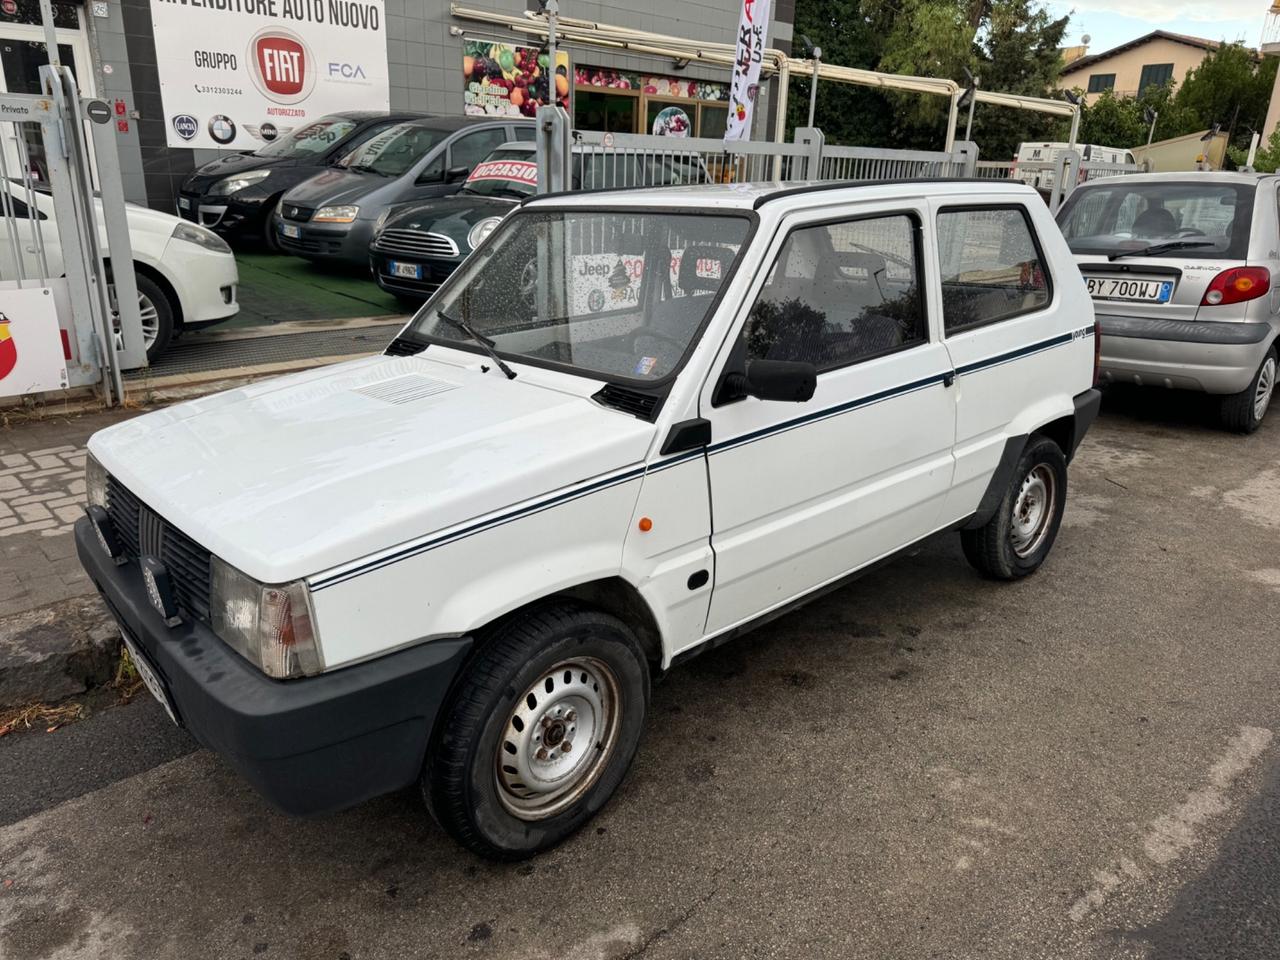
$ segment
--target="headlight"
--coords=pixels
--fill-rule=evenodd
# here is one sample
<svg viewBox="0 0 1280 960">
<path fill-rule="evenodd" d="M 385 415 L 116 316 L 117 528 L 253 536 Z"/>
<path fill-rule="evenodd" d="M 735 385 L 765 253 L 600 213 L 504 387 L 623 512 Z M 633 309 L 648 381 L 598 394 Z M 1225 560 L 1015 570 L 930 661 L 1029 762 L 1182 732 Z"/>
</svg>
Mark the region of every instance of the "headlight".
<svg viewBox="0 0 1280 960">
<path fill-rule="evenodd" d="M 212 561 L 210 623 L 213 632 L 232 648 L 269 676 L 280 679 L 314 675 L 323 671 L 323 656 L 315 626 L 310 592 L 302 580 L 278 585 L 261 584 L 215 557 Z"/>
<path fill-rule="evenodd" d="M 502 222 L 502 218 L 492 217 L 480 221 L 472 227 L 468 234 L 467 241 L 472 250 L 477 248 L 496 228 Z"/>
<path fill-rule="evenodd" d="M 107 498 L 107 474 L 104 467 L 90 454 L 86 456 L 85 467 L 86 493 L 87 505 L 105 507 Z"/>
<path fill-rule="evenodd" d="M 210 188 L 207 194 L 208 197 L 224 197 L 229 196 L 265 179 L 270 175 L 270 171 L 265 169 L 252 171 L 227 177 L 215 182 Z"/>
<path fill-rule="evenodd" d="M 379 215 L 375 222 L 373 230 L 375 235 L 381 231 L 389 217 L 390 212 L 390 207 L 388 207 Z"/>
<path fill-rule="evenodd" d="M 360 208 L 356 205 L 336 205 L 334 206 L 325 206 L 318 209 L 312 217 L 313 222 L 349 223 L 355 221 Z"/>
<path fill-rule="evenodd" d="M 180 221 L 174 228 L 171 237 L 198 245 L 214 252 L 230 254 L 232 249 L 221 237 L 207 229 L 185 221 Z"/>
</svg>

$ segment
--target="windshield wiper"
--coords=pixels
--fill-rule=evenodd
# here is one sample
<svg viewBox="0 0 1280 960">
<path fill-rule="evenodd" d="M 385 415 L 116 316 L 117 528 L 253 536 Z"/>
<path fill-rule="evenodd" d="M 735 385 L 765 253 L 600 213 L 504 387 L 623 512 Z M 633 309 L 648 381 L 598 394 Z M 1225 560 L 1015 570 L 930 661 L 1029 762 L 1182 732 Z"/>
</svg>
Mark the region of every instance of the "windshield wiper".
<svg viewBox="0 0 1280 960">
<path fill-rule="evenodd" d="M 437 317 L 462 332 L 481 346 L 499 369 L 510 379 L 516 378 L 516 372 L 506 364 L 496 351 L 493 340 L 478 333 L 469 322 L 451 317 L 442 310 L 436 309 Z"/>
<path fill-rule="evenodd" d="M 369 165 L 355 165 L 347 168 L 354 171 L 373 173 L 385 177 L 390 177 L 391 175 Z"/>
<path fill-rule="evenodd" d="M 1133 250 L 1129 250 L 1113 253 L 1108 256 L 1108 261 L 1113 261 L 1127 257 L 1152 255 L 1174 250 L 1214 246 L 1214 242 L 1208 241 L 1174 240 L 1153 244 L 1146 247 Z"/>
</svg>

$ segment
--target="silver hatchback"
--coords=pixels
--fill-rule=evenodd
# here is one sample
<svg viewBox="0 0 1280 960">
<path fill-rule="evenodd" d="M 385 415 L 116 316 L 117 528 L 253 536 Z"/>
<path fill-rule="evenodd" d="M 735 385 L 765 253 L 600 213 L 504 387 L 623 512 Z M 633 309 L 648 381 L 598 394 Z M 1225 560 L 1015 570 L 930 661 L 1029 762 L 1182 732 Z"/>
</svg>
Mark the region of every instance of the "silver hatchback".
<svg viewBox="0 0 1280 960">
<path fill-rule="evenodd" d="M 1252 174 L 1180 172 L 1107 178 L 1078 187 L 1059 211 L 1058 221 L 1095 302 L 1097 322 L 1101 332 L 1101 381 L 1197 390 L 1221 396 L 1221 419 L 1227 428 L 1245 433 L 1255 430 L 1269 407 L 1277 371 L 1276 339 L 1280 329 L 1280 201 L 1277 196 L 1277 177 Z"/>
</svg>

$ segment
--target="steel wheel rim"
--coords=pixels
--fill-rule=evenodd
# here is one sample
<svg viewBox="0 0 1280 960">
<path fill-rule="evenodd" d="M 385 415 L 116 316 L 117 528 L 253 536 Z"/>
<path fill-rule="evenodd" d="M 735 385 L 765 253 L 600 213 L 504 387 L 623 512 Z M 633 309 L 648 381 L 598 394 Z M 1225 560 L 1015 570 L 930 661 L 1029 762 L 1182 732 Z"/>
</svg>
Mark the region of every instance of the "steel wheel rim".
<svg viewBox="0 0 1280 960">
<path fill-rule="evenodd" d="M 1267 411 L 1274 390 L 1277 365 L 1274 357 L 1268 357 L 1260 370 L 1255 394 L 1254 407 L 1254 416 L 1256 420 L 1262 420 Z"/>
<path fill-rule="evenodd" d="M 536 682 L 524 692 L 506 721 L 496 750 L 495 769 L 499 800 L 509 813 L 528 822 L 554 816 L 578 801 L 597 780 L 611 758 L 620 730 L 620 685 L 614 673 L 604 662 L 594 658 L 578 658 L 562 661 L 540 674 Z"/>
<path fill-rule="evenodd" d="M 1011 528 L 1011 537 L 1014 553 L 1022 559 L 1035 553 L 1043 543 L 1051 525 L 1056 509 L 1056 479 L 1050 467 L 1042 463 L 1033 468 L 1024 478 L 1014 503 Z"/>
<path fill-rule="evenodd" d="M 138 292 L 138 306 L 145 349 L 150 350 L 158 338 L 160 324 L 158 307 L 146 294 Z M 114 312 L 113 323 L 115 334 L 115 345 L 118 352 L 124 349 L 123 336 L 120 328 L 118 308 L 116 309 L 116 293 L 114 285 L 110 289 L 110 296 Z"/>
</svg>

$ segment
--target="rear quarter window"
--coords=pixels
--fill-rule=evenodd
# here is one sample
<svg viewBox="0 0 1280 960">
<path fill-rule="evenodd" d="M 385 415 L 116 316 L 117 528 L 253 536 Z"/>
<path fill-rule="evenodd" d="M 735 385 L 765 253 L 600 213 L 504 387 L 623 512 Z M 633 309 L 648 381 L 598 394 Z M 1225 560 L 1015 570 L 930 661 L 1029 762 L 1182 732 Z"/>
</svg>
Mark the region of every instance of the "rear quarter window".
<svg viewBox="0 0 1280 960">
<path fill-rule="evenodd" d="M 1037 238 L 1024 208 L 1018 205 L 972 208 L 953 208 L 940 210 L 937 221 L 944 327 L 948 334 L 1009 319 L 1044 308 L 1051 299 L 1050 279 Z"/>
</svg>

